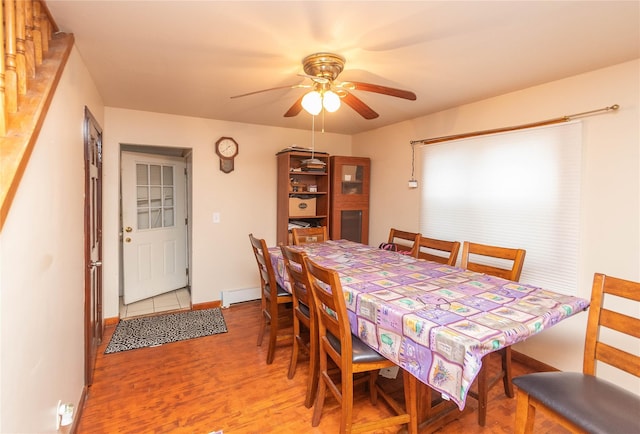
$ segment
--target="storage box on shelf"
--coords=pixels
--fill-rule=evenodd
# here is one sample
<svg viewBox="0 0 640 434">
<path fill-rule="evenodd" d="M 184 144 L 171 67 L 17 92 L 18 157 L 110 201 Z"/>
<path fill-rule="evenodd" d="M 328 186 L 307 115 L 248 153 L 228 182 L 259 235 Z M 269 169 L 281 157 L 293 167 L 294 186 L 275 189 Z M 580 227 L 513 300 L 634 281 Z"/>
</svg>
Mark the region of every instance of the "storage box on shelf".
<svg viewBox="0 0 640 434">
<path fill-rule="evenodd" d="M 286 149 L 277 153 L 277 177 L 277 243 L 291 244 L 290 227 L 317 226 L 329 226 L 329 185 L 329 157 L 328 153 Z"/>
</svg>

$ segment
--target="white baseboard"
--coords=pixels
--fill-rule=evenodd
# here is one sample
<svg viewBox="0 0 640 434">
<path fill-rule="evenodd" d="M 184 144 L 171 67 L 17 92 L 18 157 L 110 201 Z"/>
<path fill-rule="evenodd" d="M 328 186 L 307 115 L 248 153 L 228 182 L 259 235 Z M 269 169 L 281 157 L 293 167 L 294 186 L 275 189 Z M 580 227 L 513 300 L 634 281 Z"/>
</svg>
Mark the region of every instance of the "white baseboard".
<svg viewBox="0 0 640 434">
<path fill-rule="evenodd" d="M 247 301 L 253 300 L 260 299 L 261 295 L 260 292 L 261 288 L 246 288 L 242 289 L 239 289 L 223 291 L 222 290 L 221 297 L 222 308 L 228 308 L 232 304 Z"/>
</svg>

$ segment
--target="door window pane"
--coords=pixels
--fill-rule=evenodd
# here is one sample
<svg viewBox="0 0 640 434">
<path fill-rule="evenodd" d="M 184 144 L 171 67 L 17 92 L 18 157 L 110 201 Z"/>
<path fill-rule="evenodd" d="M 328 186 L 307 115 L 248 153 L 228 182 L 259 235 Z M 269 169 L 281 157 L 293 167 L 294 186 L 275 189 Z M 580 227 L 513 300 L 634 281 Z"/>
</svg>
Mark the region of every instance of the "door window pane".
<svg viewBox="0 0 640 434">
<path fill-rule="evenodd" d="M 149 213 L 147 209 L 138 209 L 137 213 L 138 219 L 137 217 L 138 229 L 148 229 L 149 227 Z"/>
<path fill-rule="evenodd" d="M 174 226 L 174 209 L 172 208 L 165 208 L 164 211 L 164 221 L 163 223 L 164 227 L 169 227 Z"/>
<path fill-rule="evenodd" d="M 137 185 L 147 185 L 148 183 L 148 165 L 144 164 L 136 164 L 136 179 Z"/>
<path fill-rule="evenodd" d="M 160 208 L 150 209 L 151 224 L 150 227 L 153 228 L 157 228 L 162 227 L 162 222 L 161 215 L 162 211 Z"/>
<path fill-rule="evenodd" d="M 161 196 L 162 188 L 160 187 L 152 187 L 154 186 L 150 187 L 150 206 L 153 207 L 161 207 L 162 205 L 162 201 Z"/>
<path fill-rule="evenodd" d="M 163 204 L 165 207 L 169 207 L 174 205 L 173 188 L 171 187 L 164 187 L 163 192 L 164 195 Z"/>
<path fill-rule="evenodd" d="M 138 186 L 137 189 L 137 204 L 138 208 L 143 207 L 148 207 L 149 205 L 148 188 L 147 186 Z"/>
<path fill-rule="evenodd" d="M 150 165 L 149 168 L 150 173 L 149 184 L 152 185 L 162 185 L 161 176 L 161 166 L 157 165 Z"/>
<path fill-rule="evenodd" d="M 163 185 L 168 186 L 173 186 L 173 167 L 171 166 L 163 166 Z"/>
</svg>

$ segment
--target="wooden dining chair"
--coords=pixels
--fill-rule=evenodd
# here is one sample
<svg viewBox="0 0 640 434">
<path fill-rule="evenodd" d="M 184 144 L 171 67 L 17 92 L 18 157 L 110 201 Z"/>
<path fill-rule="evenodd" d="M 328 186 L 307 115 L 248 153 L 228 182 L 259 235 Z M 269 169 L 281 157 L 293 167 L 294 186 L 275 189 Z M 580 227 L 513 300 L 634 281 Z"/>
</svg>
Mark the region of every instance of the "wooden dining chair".
<svg viewBox="0 0 640 434">
<path fill-rule="evenodd" d="M 573 433 L 640 433 L 640 396 L 597 376 L 597 366 L 605 364 L 640 378 L 640 319 L 615 310 L 613 306 L 623 307 L 628 312 L 637 312 L 640 304 L 640 283 L 595 273 L 592 286 L 591 299 L 586 330 L 582 373 L 553 371 L 528 374 L 512 379 L 517 388 L 517 400 L 515 420 L 515 432 L 521 434 L 534 432 L 534 419 L 538 409 Z M 630 339 L 626 341 L 619 339 L 624 335 Z M 634 353 L 627 352 L 632 348 Z"/>
<path fill-rule="evenodd" d="M 307 383 L 307 389 L 304 404 L 308 409 L 312 406 L 316 395 L 318 383 L 318 366 L 319 362 L 317 320 L 314 299 L 308 288 L 310 287 L 306 265 L 304 261 L 305 253 L 286 246 L 281 246 L 285 267 L 288 274 L 293 298 L 293 321 L 294 339 L 288 374 L 289 379 L 294 377 L 296 370 L 298 357 L 301 350 L 305 350 L 309 356 L 309 373 Z M 303 338 L 302 327 L 308 332 L 308 339 Z"/>
<path fill-rule="evenodd" d="M 319 226 L 321 227 L 298 228 L 294 228 L 291 230 L 292 234 L 293 244 L 295 245 L 299 245 L 307 243 L 323 242 L 329 240 L 327 228 L 326 226 Z"/>
<path fill-rule="evenodd" d="M 310 258 L 306 256 L 305 261 L 308 271 L 310 287 L 315 301 L 318 318 L 320 379 L 312 420 L 312 426 L 319 426 L 328 388 L 341 406 L 340 433 L 371 432 L 390 426 L 406 424 L 409 434 L 417 433 L 417 379 L 412 375 L 402 370 L 405 396 L 405 409 L 378 386 L 376 382 L 380 369 L 397 366 L 395 364 L 371 348 L 357 337 L 352 335 L 343 292 L 338 273 L 313 262 Z M 357 423 L 353 423 L 353 398 L 354 374 L 367 373 L 371 404 L 376 405 L 378 394 L 388 403 L 397 415 L 375 421 Z M 335 376 L 329 375 L 329 359 L 340 369 L 339 382 L 334 381 Z"/>
<path fill-rule="evenodd" d="M 522 249 L 517 249 L 473 243 L 464 241 L 461 262 L 461 268 L 492 275 L 516 282 L 519 281 L 525 257 L 526 251 Z M 501 357 L 501 370 L 490 379 L 487 366 L 488 360 L 484 362 L 477 377 L 477 391 L 469 391 L 469 395 L 478 400 L 478 422 L 479 426 L 485 426 L 487 409 L 488 395 L 490 389 L 501 380 L 507 397 L 512 398 L 514 394 L 512 382 L 511 359 L 511 347 L 507 346 L 495 352 Z M 491 263 L 486 260 L 498 260 L 501 263 Z"/>
<path fill-rule="evenodd" d="M 459 251 L 461 244 L 457 241 L 448 241 L 424 237 L 421 234 L 418 241 L 418 258 L 436 262 L 452 266 L 456 264 Z"/>
<path fill-rule="evenodd" d="M 282 312 L 285 305 L 293 302 L 293 296 L 277 283 L 269 252 L 264 239 L 255 238 L 252 234 L 249 234 L 253 252 L 257 262 L 261 286 L 261 309 L 263 320 L 261 324 L 257 341 L 257 345 L 261 347 L 267 324 L 269 327 L 269 342 L 267 356 L 267 365 L 273 362 L 277 341 L 284 339 L 291 339 L 291 335 L 280 333 L 288 317 Z"/>
<path fill-rule="evenodd" d="M 420 233 L 417 233 L 400 230 L 391 227 L 388 240 L 388 244 L 394 244 L 399 252 L 405 252 L 411 256 L 417 257 L 418 251 L 418 242 L 420 237 Z"/>
</svg>

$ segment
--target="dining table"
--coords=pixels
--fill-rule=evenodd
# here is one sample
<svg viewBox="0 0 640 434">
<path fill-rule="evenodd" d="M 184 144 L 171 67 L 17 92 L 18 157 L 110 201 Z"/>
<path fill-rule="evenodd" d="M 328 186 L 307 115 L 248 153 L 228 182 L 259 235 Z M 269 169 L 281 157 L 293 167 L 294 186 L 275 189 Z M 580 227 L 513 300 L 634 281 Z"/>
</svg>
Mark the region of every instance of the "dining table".
<svg viewBox="0 0 640 434">
<path fill-rule="evenodd" d="M 414 376 L 431 389 L 440 393 L 443 400 L 453 402 L 460 411 L 464 410 L 468 392 L 482 365 L 483 357 L 492 352 L 524 340 L 588 308 L 590 301 L 539 287 L 422 259 L 347 240 L 330 240 L 325 242 L 311 243 L 291 247 L 304 251 L 312 261 L 338 272 L 343 290 L 352 333 L 372 348 Z M 270 247 L 270 254 L 277 281 L 284 288 L 291 291 L 280 247 Z"/>
</svg>

